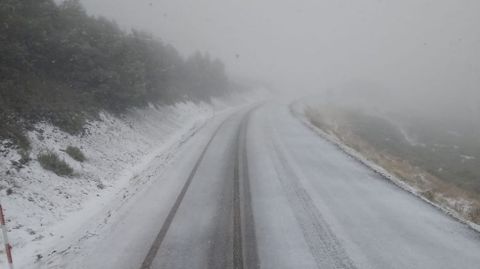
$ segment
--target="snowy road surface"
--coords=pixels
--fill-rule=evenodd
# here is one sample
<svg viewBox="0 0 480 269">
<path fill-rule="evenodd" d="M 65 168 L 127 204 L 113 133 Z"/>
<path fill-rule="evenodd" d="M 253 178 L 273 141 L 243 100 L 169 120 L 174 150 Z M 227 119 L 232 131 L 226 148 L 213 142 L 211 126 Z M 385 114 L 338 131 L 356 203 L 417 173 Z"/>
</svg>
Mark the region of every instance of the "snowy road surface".
<svg viewBox="0 0 480 269">
<path fill-rule="evenodd" d="M 476 232 L 408 193 L 390 183 L 318 136 L 290 114 L 287 105 L 268 103 L 260 106 L 241 109 L 230 115 L 222 115 L 215 118 L 181 147 L 169 169 L 116 212 L 107 225 L 92 224 L 90 238 L 62 247 L 36 264 L 37 268 L 223 268 L 406 268 L 473 268 L 480 269 L 480 235 Z"/>
</svg>

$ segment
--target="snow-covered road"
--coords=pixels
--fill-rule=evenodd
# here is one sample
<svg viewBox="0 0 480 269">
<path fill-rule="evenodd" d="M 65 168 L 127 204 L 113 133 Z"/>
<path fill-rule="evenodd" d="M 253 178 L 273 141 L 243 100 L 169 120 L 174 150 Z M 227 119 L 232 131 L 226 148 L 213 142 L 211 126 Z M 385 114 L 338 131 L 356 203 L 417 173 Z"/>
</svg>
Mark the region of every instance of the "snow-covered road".
<svg viewBox="0 0 480 269">
<path fill-rule="evenodd" d="M 65 246 L 36 264 L 37 268 L 189 268 L 389 268 L 480 268 L 480 234 L 474 231 L 412 195 L 402 190 L 314 133 L 291 114 L 287 105 L 274 102 L 240 109 L 229 115 L 219 115 L 181 146 L 168 170 L 119 210 L 111 221 L 94 232 L 88 240 Z"/>
</svg>

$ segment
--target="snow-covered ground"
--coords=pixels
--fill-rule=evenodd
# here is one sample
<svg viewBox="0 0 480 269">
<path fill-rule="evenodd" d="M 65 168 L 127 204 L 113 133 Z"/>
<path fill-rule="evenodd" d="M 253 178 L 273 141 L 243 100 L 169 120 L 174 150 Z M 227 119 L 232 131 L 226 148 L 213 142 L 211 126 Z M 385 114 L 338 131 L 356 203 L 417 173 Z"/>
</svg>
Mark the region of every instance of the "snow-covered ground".
<svg viewBox="0 0 480 269">
<path fill-rule="evenodd" d="M 293 115 L 295 115 L 301 122 L 320 136 L 335 145 L 341 150 L 363 164 L 382 176 L 384 178 L 389 180 L 396 185 L 414 195 L 425 202 L 437 208 L 461 222 L 466 224 L 471 228 L 479 232 L 480 232 L 480 225 L 466 219 L 453 209 L 446 205 L 438 203 L 434 203 L 421 195 L 422 191 L 416 188 L 416 186 L 410 185 L 404 180 L 391 173 L 384 168 L 365 157 L 359 152 L 343 143 L 339 138 L 332 134 L 325 132 L 312 124 L 305 114 L 305 109 L 311 104 L 302 99 L 295 102 L 290 105 L 290 109 Z M 470 202 L 459 198 L 459 199 L 448 201 L 451 205 L 460 204 L 467 212 Z"/>
<path fill-rule="evenodd" d="M 88 206 L 50 230 L 61 236 L 43 241 L 42 248 L 28 247 L 33 250 L 29 255 L 17 256 L 17 268 L 110 268 L 127 269 L 140 268 L 148 253 L 152 253 L 152 268 L 226 268 L 230 266 L 235 253 L 243 253 L 246 262 L 264 268 L 478 268 L 480 241 L 477 233 L 389 182 L 301 123 L 290 112 L 287 104 L 270 101 L 260 106 L 252 105 L 219 111 L 200 128 L 189 129 L 181 135 L 170 135 L 173 139 L 155 146 L 159 154 L 130 175 L 124 186 L 99 203 Z M 35 263 L 35 254 L 44 255 Z M 235 216 L 239 216 L 239 226 L 235 226 Z"/>
<path fill-rule="evenodd" d="M 480 244 L 478 233 L 396 186 L 383 177 L 358 161 L 362 157 L 352 155 L 350 151 L 317 132 L 317 128 L 303 124 L 291 113 L 286 105 L 268 104 L 258 110 L 252 118 L 250 128 L 249 164 L 254 215 L 261 268 L 449 268 L 478 268 Z"/>
<path fill-rule="evenodd" d="M 32 160 L 21 169 L 16 169 L 12 162 L 20 159 L 20 155 L 14 150 L 10 150 L 3 146 L 6 141 L 1 141 L 0 171 L 2 172 L 0 183 L 2 191 L 2 204 L 6 213 L 9 238 L 13 246 L 15 265 L 31 264 L 35 259 L 44 259 L 47 251 L 79 229 L 95 215 L 102 215 L 106 223 L 115 210 L 147 186 L 173 158 L 178 148 L 201 128 L 210 119 L 219 113 L 223 113 L 242 103 L 261 98 L 265 93 L 244 97 L 237 96 L 226 100 L 213 100 L 212 104 L 197 104 L 190 102 L 178 103 L 173 105 L 132 110 L 120 119 L 106 113 L 100 114 L 100 120 L 88 122 L 85 135 L 72 136 L 46 123 L 37 124 L 34 129 L 28 133 L 32 148 L 30 155 Z M 74 169 L 74 175 L 69 177 L 61 177 L 42 168 L 36 158 L 38 154 L 47 150 L 55 153 Z M 69 146 L 79 147 L 87 158 L 86 162 L 78 162 L 63 151 Z M 0 256 L 0 261 L 4 262 L 3 251 Z"/>
</svg>

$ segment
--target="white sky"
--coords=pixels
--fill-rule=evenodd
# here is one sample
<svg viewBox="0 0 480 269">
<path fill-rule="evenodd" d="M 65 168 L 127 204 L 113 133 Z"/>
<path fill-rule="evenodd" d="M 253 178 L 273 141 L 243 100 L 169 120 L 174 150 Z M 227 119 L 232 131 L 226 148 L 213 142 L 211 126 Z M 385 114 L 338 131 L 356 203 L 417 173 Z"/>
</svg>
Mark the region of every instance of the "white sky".
<svg viewBox="0 0 480 269">
<path fill-rule="evenodd" d="M 419 92 L 430 95 L 456 97 L 455 91 L 476 95 L 480 90 L 480 1 L 476 0 L 313 0 L 81 0 L 91 14 L 100 14 L 114 19 L 125 28 L 133 27 L 145 30 L 178 48 L 185 55 L 199 49 L 223 60 L 231 74 L 256 77 L 270 81 L 280 88 L 291 90 L 319 90 L 327 88 L 340 88 L 344 85 L 358 81 L 372 82 L 394 92 L 405 92 L 404 97 L 417 96 Z"/>
</svg>

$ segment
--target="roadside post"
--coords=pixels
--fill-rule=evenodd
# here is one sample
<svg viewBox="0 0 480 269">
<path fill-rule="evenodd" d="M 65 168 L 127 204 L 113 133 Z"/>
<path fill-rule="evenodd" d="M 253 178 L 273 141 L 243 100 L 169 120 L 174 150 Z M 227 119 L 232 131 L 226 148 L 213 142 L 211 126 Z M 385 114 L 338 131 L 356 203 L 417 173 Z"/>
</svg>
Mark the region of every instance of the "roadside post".
<svg viewBox="0 0 480 269">
<path fill-rule="evenodd" d="M 3 211 L 3 208 L 0 201 L 0 227 L 2 231 L 4 244 L 5 252 L 7 259 L 8 267 L 9 269 L 13 269 L 13 261 L 11 251 L 12 248 L 8 240 L 6 224 L 5 223 L 5 219 Z"/>
</svg>

